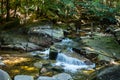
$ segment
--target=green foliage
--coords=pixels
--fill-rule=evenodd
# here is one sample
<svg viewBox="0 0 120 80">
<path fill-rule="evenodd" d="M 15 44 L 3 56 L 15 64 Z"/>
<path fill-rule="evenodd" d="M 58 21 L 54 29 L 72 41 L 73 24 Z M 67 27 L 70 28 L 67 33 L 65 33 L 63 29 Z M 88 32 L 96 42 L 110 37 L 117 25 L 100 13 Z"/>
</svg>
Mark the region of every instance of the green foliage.
<svg viewBox="0 0 120 80">
<path fill-rule="evenodd" d="M 78 4 L 80 5 L 86 9 L 87 10 L 86 14 L 87 12 L 87 15 L 93 15 L 98 17 L 102 17 L 100 18 L 105 17 L 114 17 L 120 10 L 120 3 L 119 5 L 118 3 L 116 7 L 106 5 L 106 4 L 100 2 L 100 0 L 91 0 L 93 1 L 82 2 Z"/>
<path fill-rule="evenodd" d="M 48 18 L 61 18 L 61 20 L 65 19 L 65 20 L 74 18 L 75 20 L 75 16 L 77 16 L 84 12 L 87 16 L 92 16 L 101 18 L 106 17 L 113 17 L 117 14 L 119 14 L 120 10 L 120 1 L 118 0 L 117 2 L 117 0 L 113 2 L 113 4 L 111 1 L 111 4 L 114 5 L 114 2 L 116 2 L 115 6 L 110 6 L 112 5 L 105 3 L 102 3 L 103 0 L 11 0 L 9 1 L 10 5 L 10 10 L 14 13 L 18 12 L 21 14 L 19 15 L 24 15 L 29 16 L 29 14 L 35 15 L 34 14 L 38 17 L 35 18 L 43 17 Z M 7 1 L 3 0 L 4 1 L 3 6 L 2 13 L 1 12 L 0 10 L 0 14 L 2 14 L 3 12 L 3 16 L 7 14 L 6 3 L 6 2 Z M 2 1 L 0 1 L 0 6 L 2 6 Z M 13 16 L 13 14 L 9 14 L 12 16 Z M 84 9 L 84 11 L 81 10 Z M 106 1 L 108 0 L 104 0 Z M 16 12 L 15 11 L 16 9 Z"/>
<path fill-rule="evenodd" d="M 76 5 L 74 4 L 75 0 L 59 0 L 59 3 L 58 8 L 59 14 L 60 14 L 66 17 L 70 16 L 74 16 L 72 15 L 76 14 L 76 10 L 74 9 L 76 9 Z"/>
</svg>

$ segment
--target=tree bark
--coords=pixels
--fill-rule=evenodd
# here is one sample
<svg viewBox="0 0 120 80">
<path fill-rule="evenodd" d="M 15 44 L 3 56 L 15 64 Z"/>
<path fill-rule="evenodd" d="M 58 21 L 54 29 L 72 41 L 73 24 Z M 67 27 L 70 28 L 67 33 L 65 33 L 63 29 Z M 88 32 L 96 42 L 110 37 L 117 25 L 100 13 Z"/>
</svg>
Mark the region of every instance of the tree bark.
<svg viewBox="0 0 120 80">
<path fill-rule="evenodd" d="M 7 12 L 6 21 L 9 21 L 10 17 L 10 0 L 6 0 L 6 8 Z"/>
<path fill-rule="evenodd" d="M 1 18 L 3 15 L 3 0 L 1 2 Z"/>
<path fill-rule="evenodd" d="M 14 13 L 14 17 L 16 17 L 16 15 L 18 4 L 19 3 L 15 2 L 15 6 Z"/>
</svg>

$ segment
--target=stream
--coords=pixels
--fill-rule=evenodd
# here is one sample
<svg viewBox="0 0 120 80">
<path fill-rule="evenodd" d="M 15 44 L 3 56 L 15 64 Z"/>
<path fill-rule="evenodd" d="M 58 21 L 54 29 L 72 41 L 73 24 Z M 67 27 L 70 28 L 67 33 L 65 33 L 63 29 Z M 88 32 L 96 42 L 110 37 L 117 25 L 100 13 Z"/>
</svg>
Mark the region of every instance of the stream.
<svg viewBox="0 0 120 80">
<path fill-rule="evenodd" d="M 89 65 L 85 63 L 85 60 L 87 59 L 82 58 L 82 57 L 77 55 L 78 54 L 74 52 L 70 46 L 74 44 L 74 41 L 68 38 L 66 38 L 61 41 L 62 42 L 57 43 L 57 48 L 59 45 L 59 47 L 57 50 L 58 50 L 58 54 L 56 59 L 56 63 L 53 64 L 53 66 L 61 66 L 66 72 L 70 72 L 74 73 L 81 70 L 81 69 L 88 70 L 92 69 L 96 66 L 95 65 L 94 63 L 89 64 Z M 51 48 L 47 49 L 44 51 L 39 51 L 31 52 L 32 56 L 33 55 L 45 54 L 47 56 L 44 56 L 44 59 L 48 59 L 49 57 L 50 49 Z M 64 47 L 64 50 L 61 49 L 63 48 L 60 48 L 61 47 Z M 76 55 L 78 56 L 76 57 L 71 56 L 73 55 L 77 56 Z"/>
<path fill-rule="evenodd" d="M 18 30 L 18 31 L 17 35 L 15 31 L 2 32 L 0 35 L 0 45 L 1 43 L 0 50 L 0 79 L 2 78 L 1 77 L 3 70 L 9 74 L 10 75 L 6 77 L 9 78 L 11 77 L 14 80 L 19 80 L 19 76 L 24 77 L 26 77 L 21 75 L 27 75 L 34 78 L 30 80 L 44 80 L 43 78 L 47 78 L 45 80 L 61 80 L 66 80 L 66 75 L 68 78 L 67 80 L 91 80 L 95 79 L 100 80 L 119 80 L 119 76 L 120 68 L 119 63 L 120 65 L 119 57 L 120 59 L 120 51 L 119 49 L 120 45 L 117 44 L 112 36 L 101 36 L 101 33 L 98 33 L 98 34 L 94 36 L 94 39 L 84 36 L 86 37 L 81 37 L 79 38 L 78 36 L 71 39 L 66 37 L 64 37 L 64 34 L 62 29 L 54 29 L 47 25 L 43 26 L 38 26 L 30 28 L 30 30 L 28 30 L 27 34 L 23 35 L 23 32 Z M 118 62 L 116 59 L 114 60 L 109 57 L 109 56 L 113 56 L 113 58 L 118 58 Z M 56 74 L 59 79 L 56 79 L 56 77 L 55 79 Z M 115 55 L 111 55 L 114 51 Z M 55 59 L 51 59 L 51 57 L 53 58 Z M 97 74 L 96 76 L 96 72 L 98 72 Z M 63 75 L 64 75 L 64 79 L 63 79 Z M 110 55 L 108 56 L 107 56 L 105 55 Z M 62 75 L 62 76 L 59 75 L 63 74 Z M 16 78 L 16 79 L 13 78 L 17 77 Z M 46 76 L 44 77 L 41 76 Z"/>
<path fill-rule="evenodd" d="M 79 72 L 80 72 L 83 70 L 94 70 L 92 69 L 96 67 L 95 63 L 93 63 L 88 59 L 78 53 L 73 50 L 73 48 L 82 48 L 80 47 L 81 43 L 79 41 L 75 41 L 71 39 L 67 38 L 63 38 L 63 33 L 61 29 L 53 31 L 54 30 L 49 30 L 46 32 L 46 28 L 41 31 L 41 27 L 40 30 L 38 30 L 40 28 L 37 28 L 30 29 L 34 31 L 32 32 L 27 35 L 26 39 L 22 36 L 24 35 L 20 35 L 20 37 L 17 37 L 15 33 L 14 36 L 9 36 L 10 34 L 13 35 L 13 33 L 8 34 L 3 34 L 2 38 L 3 36 L 4 38 L 2 39 L 6 42 L 1 46 L 3 48 L 0 48 L 6 50 L 9 49 L 9 50 L 5 52 L 3 51 L 1 55 L 3 58 L 3 62 L 8 66 L 0 68 L 8 72 L 11 77 L 13 78 L 17 75 L 25 74 L 34 76 L 39 74 L 39 70 L 41 67 L 41 64 L 37 64 L 40 66 L 40 68 L 36 68 L 38 67 L 34 66 L 34 63 L 39 62 L 43 64 L 49 63 L 50 61 L 49 57 L 52 50 L 56 50 L 55 51 L 57 55 L 55 60 L 51 63 L 52 67 L 52 68 L 56 68 L 56 66 L 61 68 L 67 73 L 72 74 Z M 55 41 L 53 45 L 51 45 L 53 39 L 49 36 L 51 36 L 55 39 L 57 38 L 59 40 L 60 37 L 60 41 Z M 56 73 L 54 70 L 55 74 L 50 73 L 49 72 L 47 73 L 47 71 L 45 75 L 46 77 L 47 75 L 48 73 L 51 75 L 48 75 L 49 76 L 55 76 L 53 75 L 57 74 L 62 72 L 58 72 Z M 47 47 L 45 48 L 40 48 L 40 46 Z M 78 78 L 74 80 L 78 80 L 83 78 Z M 37 29 L 38 31 L 39 32 L 33 32 Z M 54 32 L 55 32 L 55 34 L 51 34 L 51 32 Z M 76 75 L 79 77 L 81 73 Z M 14 54 L 14 51 L 13 50 L 17 50 Z M 29 52 L 24 52 L 24 51 L 28 51 Z M 45 61 L 45 63 L 43 62 L 41 61 Z M 57 33 L 58 31 L 58 35 Z M 49 34 L 48 36 L 48 32 Z M 29 39 L 29 43 L 28 41 Z M 1 64 L 3 64 L 2 62 Z M 51 31 L 49 32 L 48 31 Z M 10 50 L 12 51 L 9 51 Z"/>
</svg>

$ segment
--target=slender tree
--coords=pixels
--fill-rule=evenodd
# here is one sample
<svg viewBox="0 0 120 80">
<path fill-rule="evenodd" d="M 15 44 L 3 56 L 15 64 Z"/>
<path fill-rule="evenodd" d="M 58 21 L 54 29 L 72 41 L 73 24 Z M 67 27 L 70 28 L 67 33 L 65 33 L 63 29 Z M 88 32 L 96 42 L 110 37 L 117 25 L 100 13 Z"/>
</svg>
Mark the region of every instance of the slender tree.
<svg viewBox="0 0 120 80">
<path fill-rule="evenodd" d="M 1 16 L 3 16 L 3 0 L 1 0 Z"/>
<path fill-rule="evenodd" d="M 17 0 L 13 3 L 15 3 L 14 13 L 14 17 L 16 17 L 16 14 L 19 3 L 18 0 Z"/>
<path fill-rule="evenodd" d="M 6 0 L 6 11 L 7 9 L 6 21 L 9 21 L 10 17 L 10 0 Z"/>
</svg>

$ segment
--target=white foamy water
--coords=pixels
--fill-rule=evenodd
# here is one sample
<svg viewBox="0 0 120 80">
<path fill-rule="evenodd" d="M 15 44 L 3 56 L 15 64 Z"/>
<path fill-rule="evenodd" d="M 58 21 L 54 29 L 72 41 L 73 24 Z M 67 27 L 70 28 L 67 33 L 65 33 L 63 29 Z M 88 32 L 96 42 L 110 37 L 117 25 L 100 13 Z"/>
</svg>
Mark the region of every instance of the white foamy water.
<svg viewBox="0 0 120 80">
<path fill-rule="evenodd" d="M 66 38 L 64 39 L 63 39 L 61 43 L 66 43 L 73 42 L 71 39 L 67 38 Z"/>
<path fill-rule="evenodd" d="M 74 42 L 70 39 L 68 38 L 66 38 L 62 40 L 60 44 L 61 45 L 70 45 Z"/>
<path fill-rule="evenodd" d="M 95 64 L 89 65 L 87 65 L 84 63 L 85 62 L 76 58 L 69 57 L 62 53 L 59 53 L 57 59 L 57 63 L 54 65 L 61 66 L 65 69 L 65 71 L 75 72 L 81 69 L 91 69 L 95 67 Z"/>
<path fill-rule="evenodd" d="M 82 69 L 87 69 L 85 70 L 91 69 L 95 67 L 95 64 L 93 64 L 89 65 L 85 64 L 85 62 L 76 58 L 72 57 L 70 57 L 66 55 L 63 53 L 58 53 L 56 61 L 57 62 L 53 65 L 57 66 L 61 66 L 65 71 L 75 72 Z M 73 42 L 71 39 L 67 38 L 65 39 L 63 39 L 60 43 L 60 45 L 73 45 L 74 40 Z M 46 54 L 44 55 L 48 56 L 50 52 L 50 49 L 46 49 L 45 51 L 38 51 L 32 52 L 32 56 L 33 55 Z M 73 51 L 71 47 L 66 46 L 67 53 L 72 53 Z"/>
</svg>

